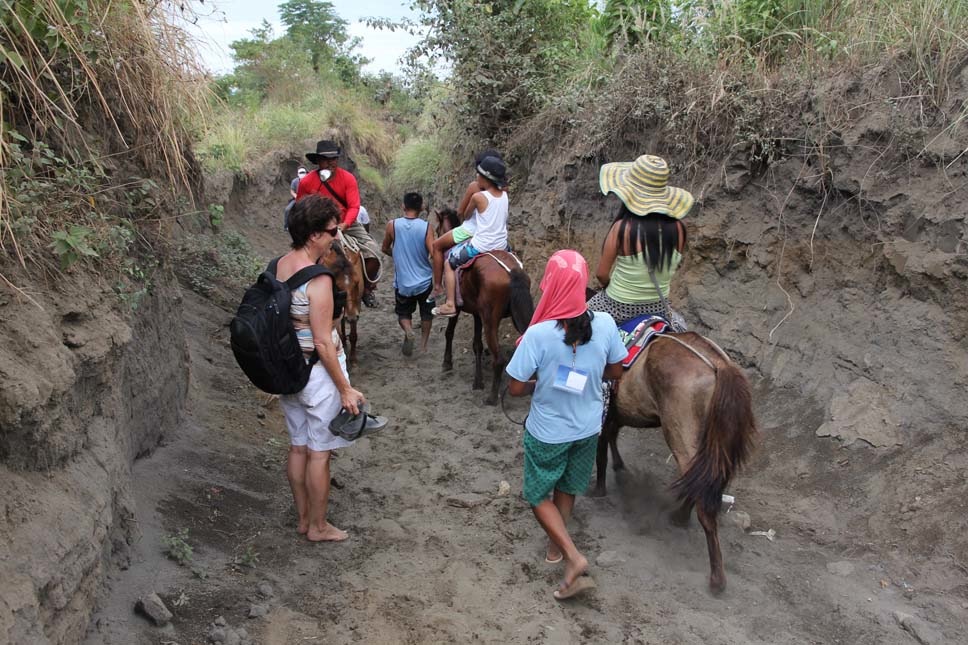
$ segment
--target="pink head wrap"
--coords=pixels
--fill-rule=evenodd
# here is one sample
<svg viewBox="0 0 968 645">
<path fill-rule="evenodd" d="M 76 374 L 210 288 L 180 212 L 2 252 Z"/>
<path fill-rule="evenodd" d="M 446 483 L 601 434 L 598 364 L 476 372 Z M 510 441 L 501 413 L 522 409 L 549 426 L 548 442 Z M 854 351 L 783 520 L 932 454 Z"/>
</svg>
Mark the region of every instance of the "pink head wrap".
<svg viewBox="0 0 968 645">
<path fill-rule="evenodd" d="M 539 287 L 543 293 L 529 326 L 549 320 L 571 319 L 580 315 L 587 310 L 586 299 L 586 289 L 588 282 L 588 264 L 581 254 L 573 250 L 562 250 L 554 253 L 549 259 Z"/>
</svg>

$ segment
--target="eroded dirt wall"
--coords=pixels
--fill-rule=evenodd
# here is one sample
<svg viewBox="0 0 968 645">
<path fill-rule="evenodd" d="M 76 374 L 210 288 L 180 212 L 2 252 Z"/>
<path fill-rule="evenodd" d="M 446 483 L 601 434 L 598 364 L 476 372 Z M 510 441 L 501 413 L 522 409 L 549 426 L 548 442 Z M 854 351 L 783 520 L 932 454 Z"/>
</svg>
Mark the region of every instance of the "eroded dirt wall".
<svg viewBox="0 0 968 645">
<path fill-rule="evenodd" d="M 135 457 L 149 453 L 179 421 L 187 392 L 189 364 L 180 311 L 180 296 L 173 277 L 167 269 L 154 272 L 152 288 L 133 312 L 120 305 L 110 288 L 101 288 L 78 270 L 54 285 L 4 271 L 37 301 L 35 305 L 6 287 L 0 288 L 0 501 L 3 509 L 0 537 L 0 643 L 75 643 L 82 638 L 109 566 L 126 566 L 128 547 L 138 530 L 131 521 L 130 466 Z"/>
</svg>

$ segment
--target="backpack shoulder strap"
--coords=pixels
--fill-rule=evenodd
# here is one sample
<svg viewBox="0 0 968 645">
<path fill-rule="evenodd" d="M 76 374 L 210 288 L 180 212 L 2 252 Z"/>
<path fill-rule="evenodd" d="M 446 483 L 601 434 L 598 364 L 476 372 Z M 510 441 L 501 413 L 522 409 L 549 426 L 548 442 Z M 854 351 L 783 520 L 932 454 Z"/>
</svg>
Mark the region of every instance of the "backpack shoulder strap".
<svg viewBox="0 0 968 645">
<path fill-rule="evenodd" d="M 269 273 L 274 277 L 276 276 L 277 272 L 278 263 L 282 256 L 279 256 L 270 261 L 265 271 Z"/>
<path fill-rule="evenodd" d="M 310 280 L 321 275 L 328 275 L 335 278 L 335 274 L 327 267 L 319 265 L 313 265 L 304 268 L 298 271 L 292 276 L 285 281 L 286 284 L 290 290 L 294 290 Z"/>
</svg>

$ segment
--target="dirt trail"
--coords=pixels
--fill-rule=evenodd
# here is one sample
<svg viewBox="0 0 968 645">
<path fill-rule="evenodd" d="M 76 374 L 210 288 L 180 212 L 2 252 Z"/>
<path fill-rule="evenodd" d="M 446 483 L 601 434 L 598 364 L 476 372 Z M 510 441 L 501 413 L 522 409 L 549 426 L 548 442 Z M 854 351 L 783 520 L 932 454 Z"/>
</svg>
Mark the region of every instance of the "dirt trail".
<svg viewBox="0 0 968 645">
<path fill-rule="evenodd" d="M 254 643 L 554 642 L 559 643 L 954 643 L 968 626 L 968 601 L 942 593 L 962 571 L 921 572 L 921 588 L 911 587 L 906 576 L 920 563 L 901 562 L 852 538 L 854 516 L 823 498 L 829 486 L 854 486 L 836 474 L 844 453 L 817 447 L 813 432 L 823 414 L 789 393 L 757 383 L 756 402 L 763 435 L 760 452 L 730 490 L 738 502 L 721 529 L 729 586 L 724 596 L 712 597 L 706 590 L 708 567 L 703 532 L 695 521 L 688 529 L 673 528 L 666 519 L 674 473 L 659 432 L 625 430 L 620 442 L 630 471 L 610 479 L 607 499 L 579 498 L 572 527 L 577 544 L 589 557 L 599 589 L 587 598 L 563 604 L 550 597 L 562 568 L 544 563 L 542 534 L 521 496 L 521 431 L 471 389 L 470 320 L 460 323 L 453 377 L 441 374 L 444 324 L 436 323 L 428 355 L 402 358 L 388 278 L 380 288 L 380 308 L 364 311 L 360 326 L 361 366 L 350 373 L 353 381 L 393 423 L 391 430 L 338 453 L 333 474 L 344 488 L 333 491 L 329 518 L 352 535 L 345 544 L 313 545 L 298 536 L 283 468 L 287 440 L 281 412 L 246 382 L 228 350 L 227 322 L 232 314 L 186 290 L 184 308 L 192 361 L 191 420 L 169 445 L 134 466 L 141 537 L 129 568 L 113 579 L 111 591 L 86 643 L 205 643 L 218 616 L 233 630 L 243 626 Z M 175 612 L 173 626 L 162 632 L 131 613 L 132 598 L 154 588 Z M 196 572 L 163 558 L 161 538 L 187 527 Z M 246 233 L 266 256 L 286 246 L 281 232 L 254 225 Z M 732 521 L 737 511 L 749 513 L 753 530 L 776 530 L 775 541 L 746 533 Z M 807 454 L 829 469 L 801 469 Z M 265 617 L 247 618 L 254 604 L 268 609 Z M 499 496 L 500 481 L 510 482 L 511 494 Z"/>
</svg>

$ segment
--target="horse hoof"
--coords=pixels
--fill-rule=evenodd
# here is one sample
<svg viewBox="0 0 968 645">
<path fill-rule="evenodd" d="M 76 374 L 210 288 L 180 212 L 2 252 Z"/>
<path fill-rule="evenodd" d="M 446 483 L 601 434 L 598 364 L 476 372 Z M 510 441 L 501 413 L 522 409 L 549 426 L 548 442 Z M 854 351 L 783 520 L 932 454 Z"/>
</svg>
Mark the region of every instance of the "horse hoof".
<svg viewBox="0 0 968 645">
<path fill-rule="evenodd" d="M 450 372 L 453 371 L 453 366 L 452 364 L 444 363 L 442 366 L 442 371 L 446 372 Z"/>
<path fill-rule="evenodd" d="M 482 390 L 485 388 L 484 387 L 483 383 L 474 383 L 472 387 L 473 390 Z"/>
<path fill-rule="evenodd" d="M 624 462 L 618 461 L 613 464 L 613 471 L 617 472 L 622 471 L 624 471 L 626 467 L 625 466 Z"/>
<path fill-rule="evenodd" d="M 603 483 L 602 485 L 595 485 L 587 494 L 588 497 L 595 497 L 599 498 L 607 496 L 607 491 L 606 487 Z"/>
<path fill-rule="evenodd" d="M 492 397 L 486 397 L 483 401 L 484 405 L 490 406 L 494 406 L 497 402 L 496 398 Z"/>
<path fill-rule="evenodd" d="M 715 596 L 719 596 L 725 591 L 726 587 L 726 582 L 725 578 L 719 579 L 712 577 L 711 576 L 709 584 L 710 593 Z"/>
</svg>

